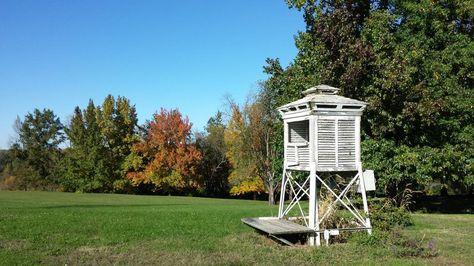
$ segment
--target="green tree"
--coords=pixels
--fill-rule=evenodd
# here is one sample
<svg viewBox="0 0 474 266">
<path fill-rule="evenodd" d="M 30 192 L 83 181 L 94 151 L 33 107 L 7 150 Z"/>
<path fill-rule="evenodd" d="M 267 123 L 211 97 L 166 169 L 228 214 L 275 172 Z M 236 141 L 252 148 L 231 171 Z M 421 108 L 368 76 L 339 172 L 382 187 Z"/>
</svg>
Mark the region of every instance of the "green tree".
<svg viewBox="0 0 474 266">
<path fill-rule="evenodd" d="M 224 138 L 226 128 L 223 119 L 223 115 L 219 110 L 215 116 L 210 118 L 207 123 L 206 129 L 206 133 L 198 134 L 196 137 L 196 145 L 201 152 L 203 157 L 199 171 L 202 176 L 204 191 L 205 195 L 210 196 L 227 196 L 229 192 L 229 188 L 228 177 L 230 173 L 230 163 L 226 156 L 227 149 Z"/>
<path fill-rule="evenodd" d="M 26 190 L 29 188 L 34 188 L 33 184 L 30 185 L 32 178 L 37 176 L 32 168 L 26 160 L 26 152 L 21 149 L 20 145 L 17 141 L 7 150 L 2 152 L 1 164 L 0 171 L 0 189 L 19 190 Z"/>
<path fill-rule="evenodd" d="M 14 157 L 9 169 L 11 175 L 16 176 L 17 182 L 22 182 L 22 188 L 26 190 L 31 189 L 44 189 L 53 188 L 58 182 L 58 163 L 61 156 L 61 151 L 59 146 L 64 140 L 63 126 L 58 118 L 53 111 L 46 109 L 41 110 L 35 109 L 32 113 L 28 113 L 22 122 L 18 117 L 15 125 L 18 136 L 17 142 L 12 146 L 11 150 Z"/>
<path fill-rule="evenodd" d="M 66 152 L 64 167 L 65 175 L 64 185 L 67 190 L 90 192 L 110 192 L 114 191 L 123 192 L 127 190 L 129 181 L 125 177 L 124 165 L 126 157 L 131 153 L 132 146 L 138 139 L 136 128 L 137 120 L 135 108 L 128 99 L 119 96 L 116 101 L 113 96 L 108 95 L 101 106 L 95 106 L 91 99 L 85 111 L 76 107 L 69 126 L 66 130 L 71 146 Z"/>
<path fill-rule="evenodd" d="M 109 159 L 107 150 L 105 146 L 105 141 L 100 131 L 99 125 L 96 116 L 98 110 L 91 99 L 86 109 L 82 111 L 79 107 L 76 107 L 70 123 L 65 130 L 70 142 L 71 147 L 66 150 L 66 156 L 64 162 L 65 171 L 64 172 L 64 185 L 66 190 L 86 192 L 102 192 L 111 191 L 112 187 L 112 182 L 110 178 L 112 171 L 111 163 Z"/>
<path fill-rule="evenodd" d="M 343 95 L 367 101 L 369 105 L 363 117 L 363 161 L 377 172 L 380 183 L 384 185 L 382 190 L 392 196 L 396 195 L 408 185 L 426 191 L 436 183 L 458 193 L 472 191 L 474 182 L 474 154 L 472 149 L 474 138 L 472 123 L 474 100 L 473 90 L 474 84 L 474 57 L 473 26 L 474 10 L 471 1 L 339 1 L 287 0 L 288 6 L 302 11 L 306 24 L 306 31 L 298 33 L 295 42 L 299 52 L 289 67 L 283 68 L 277 59 L 268 59 L 264 71 L 270 76 L 265 82 L 267 88 L 276 94 L 275 107 L 301 97 L 300 92 L 314 84 L 324 83 L 341 88 Z"/>
<path fill-rule="evenodd" d="M 127 98 L 119 96 L 116 100 L 112 95 L 108 95 L 105 99 L 101 107 L 96 109 L 97 113 L 97 119 L 100 131 L 104 139 L 105 147 L 107 151 L 107 157 L 111 166 L 110 178 L 115 190 L 121 191 L 126 190 L 128 183 L 128 179 L 125 179 L 126 172 L 124 168 L 124 165 L 126 158 L 131 152 L 132 147 L 139 139 L 137 132 L 137 123 L 138 121 L 135 106 L 131 104 Z"/>
</svg>

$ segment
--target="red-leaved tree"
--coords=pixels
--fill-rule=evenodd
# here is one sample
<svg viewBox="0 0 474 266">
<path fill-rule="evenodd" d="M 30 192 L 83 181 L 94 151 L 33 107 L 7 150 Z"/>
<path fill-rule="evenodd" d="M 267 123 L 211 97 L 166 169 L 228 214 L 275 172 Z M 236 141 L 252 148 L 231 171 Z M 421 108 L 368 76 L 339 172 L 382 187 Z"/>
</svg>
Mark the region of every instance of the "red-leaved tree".
<svg viewBox="0 0 474 266">
<path fill-rule="evenodd" d="M 187 117 L 183 118 L 180 112 L 175 109 L 168 111 L 162 108 L 159 113 L 155 113 L 154 120 L 149 123 L 147 132 L 142 140 L 133 146 L 133 151 L 126 163 L 126 169 L 128 169 L 127 177 L 136 185 L 143 183 L 148 184 L 154 184 L 156 189 L 162 192 L 182 192 L 189 189 L 199 188 L 201 183 L 198 177 L 197 171 L 198 163 L 203 157 L 192 142 L 191 135 L 192 124 Z"/>
</svg>

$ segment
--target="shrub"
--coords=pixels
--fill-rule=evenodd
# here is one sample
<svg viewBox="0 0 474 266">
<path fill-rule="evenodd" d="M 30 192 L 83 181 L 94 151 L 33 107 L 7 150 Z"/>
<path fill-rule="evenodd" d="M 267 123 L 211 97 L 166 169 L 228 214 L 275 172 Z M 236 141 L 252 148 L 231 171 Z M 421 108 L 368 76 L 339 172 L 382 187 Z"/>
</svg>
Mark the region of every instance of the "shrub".
<svg viewBox="0 0 474 266">
<path fill-rule="evenodd" d="M 393 228 L 398 226 L 401 227 L 405 227 L 413 224 L 413 220 L 410 213 L 404 206 L 398 208 L 393 201 L 389 199 L 384 200 L 379 202 L 372 205 L 370 209 L 370 215 L 372 226 L 376 229 L 383 231 L 389 231 Z"/>
<path fill-rule="evenodd" d="M 16 184 L 17 180 L 16 176 L 10 175 L 3 177 L 3 180 L 0 180 L 0 189 L 3 190 L 14 190 L 18 187 L 17 186 Z"/>
<path fill-rule="evenodd" d="M 369 246 L 383 246 L 391 251 L 397 257 L 436 257 L 438 252 L 435 248 L 435 244 L 433 241 L 425 242 L 424 239 L 418 239 L 405 235 L 402 231 L 403 228 L 413 224 L 413 220 L 410 213 L 405 206 L 397 207 L 394 200 L 388 199 L 372 201 L 370 215 L 373 228 L 373 232 L 371 236 L 363 232 L 355 232 L 349 237 L 357 244 Z"/>
<path fill-rule="evenodd" d="M 120 193 L 131 194 L 134 192 L 134 188 L 132 183 L 130 180 L 126 179 L 118 179 L 120 180 L 115 180 L 113 183 L 113 191 L 116 193 Z"/>
</svg>

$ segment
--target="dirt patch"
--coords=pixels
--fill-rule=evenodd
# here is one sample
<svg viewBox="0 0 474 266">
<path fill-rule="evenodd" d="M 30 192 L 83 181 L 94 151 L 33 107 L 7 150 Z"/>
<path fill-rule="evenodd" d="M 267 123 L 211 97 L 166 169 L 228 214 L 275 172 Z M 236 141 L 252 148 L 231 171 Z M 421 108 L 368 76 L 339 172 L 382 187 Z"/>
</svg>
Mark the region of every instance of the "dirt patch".
<svg viewBox="0 0 474 266">
<path fill-rule="evenodd" d="M 254 254 L 249 254 L 249 256 L 242 256 L 242 250 L 233 250 L 226 248 L 214 251 L 204 250 L 193 250 L 192 248 L 180 250 L 168 250 L 164 243 L 152 241 L 142 242 L 138 245 L 130 246 L 108 246 L 96 247 L 82 246 L 63 255 L 50 257 L 41 263 L 52 265 L 133 265 L 230 265 L 246 265 L 258 263 Z M 239 240 L 238 237 L 230 240 L 236 244 Z M 249 236 L 241 236 L 246 239 Z"/>
<path fill-rule="evenodd" d="M 223 242 L 227 245 L 243 245 L 244 243 L 251 244 L 254 248 L 254 246 L 273 247 L 278 247 L 278 244 L 274 241 L 265 235 L 263 234 L 259 234 L 255 232 L 247 232 L 243 233 L 237 234 L 232 234 L 226 237 L 225 237 Z"/>
<path fill-rule="evenodd" d="M 216 264 L 220 261 L 218 258 L 218 254 L 207 254 L 196 252 L 191 252 L 187 251 L 183 252 L 173 251 L 160 251 L 147 248 L 134 248 L 126 249 L 115 247 L 101 247 L 97 248 L 91 247 L 81 247 L 63 256 L 51 257 L 42 263 L 48 264 L 61 265 L 133 265 L 209 265 Z"/>
<path fill-rule="evenodd" d="M 31 246 L 31 244 L 29 241 L 25 240 L 0 240 L 0 249 L 11 250 L 9 251 L 20 250 L 25 249 Z"/>
<path fill-rule="evenodd" d="M 55 265 L 91 265 L 108 264 L 106 265 L 114 264 L 113 255 L 114 257 L 116 247 L 111 246 L 97 247 L 82 246 L 63 255 L 55 256 L 50 257 L 43 262 L 44 264 Z"/>
</svg>

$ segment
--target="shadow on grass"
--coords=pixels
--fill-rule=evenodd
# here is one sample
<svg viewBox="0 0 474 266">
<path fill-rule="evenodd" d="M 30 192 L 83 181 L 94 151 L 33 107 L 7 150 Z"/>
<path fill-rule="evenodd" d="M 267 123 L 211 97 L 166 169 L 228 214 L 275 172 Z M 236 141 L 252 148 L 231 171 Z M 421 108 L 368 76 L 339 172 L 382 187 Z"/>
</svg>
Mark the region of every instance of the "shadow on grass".
<svg viewBox="0 0 474 266">
<path fill-rule="evenodd" d="M 461 214 L 472 214 L 474 210 L 474 195 L 453 195 L 451 196 L 419 196 L 414 199 L 415 203 L 410 207 L 411 210 L 416 211 L 421 211 L 431 213 Z"/>
</svg>

